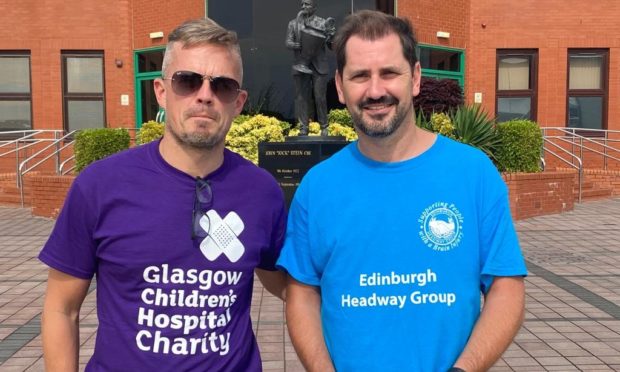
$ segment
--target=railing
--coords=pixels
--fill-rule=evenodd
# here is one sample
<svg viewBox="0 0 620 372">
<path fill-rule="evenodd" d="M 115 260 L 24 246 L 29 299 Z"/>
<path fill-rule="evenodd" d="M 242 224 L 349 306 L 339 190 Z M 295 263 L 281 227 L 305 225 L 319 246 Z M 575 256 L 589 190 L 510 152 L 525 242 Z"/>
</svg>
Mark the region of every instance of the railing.
<svg viewBox="0 0 620 372">
<path fill-rule="evenodd" d="M 21 206 L 24 207 L 24 194 L 23 179 L 24 175 L 31 171 L 49 159 L 55 156 L 55 167 L 57 174 L 59 174 L 60 162 L 60 155 L 61 151 L 73 145 L 73 136 L 76 131 L 72 131 L 51 143 L 38 151 L 20 163 L 17 172 L 17 182 L 20 192 Z M 56 149 L 31 166 L 26 168 L 27 164 L 53 147 Z M 62 142 L 69 139 L 71 140 L 63 146 L 59 146 Z"/>
<path fill-rule="evenodd" d="M 1 136 L 10 138 L 6 140 L 0 140 L 0 152 L 4 149 L 10 149 L 0 153 L 0 158 L 7 155 L 15 154 L 16 162 L 16 178 L 17 186 L 20 191 L 21 205 L 24 206 L 24 196 L 23 177 L 30 172 L 53 157 L 55 158 L 55 173 L 59 175 L 66 175 L 75 169 L 75 155 L 71 154 L 68 158 L 61 162 L 61 153 L 73 145 L 75 141 L 74 136 L 77 131 L 73 131 L 67 134 L 62 130 L 22 130 L 20 131 L 14 131 L 0 132 Z M 25 150 L 49 142 L 50 143 L 22 161 L 19 155 Z M 130 135 L 130 147 L 136 146 L 136 128 L 123 128 L 129 131 Z M 28 167 L 28 164 L 38 157 L 42 157 L 40 160 Z M 49 154 L 45 155 L 46 152 L 50 152 Z M 68 142 L 63 145 L 64 141 Z"/>
<path fill-rule="evenodd" d="M 572 167 L 578 170 L 578 202 L 582 202 L 583 169 L 583 163 L 581 159 L 559 145 L 553 142 L 549 139 L 543 136 L 543 156 L 545 151 Z M 545 146 L 546 145 L 556 146 L 558 149 L 567 154 L 574 159 L 576 159 L 579 165 L 577 165 L 565 159 L 557 153 L 550 149 Z M 545 164 L 544 155 L 542 159 L 544 165 Z"/>
<path fill-rule="evenodd" d="M 584 161 L 584 151 L 588 151 L 602 156 L 603 164 L 603 169 L 607 170 L 609 161 L 616 161 L 620 163 L 620 147 L 609 146 L 616 143 L 620 144 L 620 131 L 614 130 L 602 130 L 578 128 L 556 127 L 542 127 L 543 140 L 542 160 L 545 165 L 544 155 L 548 153 L 563 162 L 574 168 L 578 169 L 579 173 L 579 190 L 578 199 L 581 203 L 582 193 L 582 184 Z M 550 149 L 551 145 L 562 151 L 557 153 Z M 570 151 L 563 147 L 558 142 L 565 145 L 571 149 Z M 569 156 L 571 161 L 566 160 L 565 156 L 560 154 L 565 154 Z M 618 134 L 618 140 L 611 137 Z M 553 135 L 550 133 L 559 133 L 559 135 Z"/>
<path fill-rule="evenodd" d="M 561 141 L 570 145 L 573 155 L 579 150 L 579 158 L 584 159 L 584 150 L 601 155 L 603 162 L 603 169 L 607 170 L 610 159 L 620 163 L 620 146 L 616 147 L 610 145 L 610 143 L 616 143 L 620 144 L 620 131 L 616 130 L 603 130 L 576 128 L 555 127 L 542 128 L 544 138 L 551 139 L 555 139 Z M 561 135 L 551 135 L 550 132 L 559 132 Z M 618 135 L 618 139 L 611 138 L 612 135 Z M 603 150 L 597 149 L 591 146 L 595 145 Z M 592 136 L 584 136 L 585 132 Z"/>
<path fill-rule="evenodd" d="M 4 141 L 0 146 L 0 152 L 3 149 L 10 149 L 1 153 L 0 154 L 0 158 L 4 156 L 8 156 L 15 153 L 16 165 L 16 174 L 19 173 L 20 159 L 20 152 L 36 146 L 46 142 L 55 142 L 62 135 L 63 131 L 61 130 L 24 130 L 22 131 L 14 131 L 0 132 L 0 135 L 12 137 L 13 136 L 19 136 L 18 138 Z M 17 186 L 20 186 L 18 179 Z M 57 165 L 59 160 L 57 159 Z"/>
<path fill-rule="evenodd" d="M 67 170 L 63 169 L 71 162 L 75 160 L 75 155 L 72 155 L 60 164 L 60 166 L 58 170 L 58 174 L 61 175 L 66 175 L 75 169 L 75 164 L 71 165 Z"/>
</svg>

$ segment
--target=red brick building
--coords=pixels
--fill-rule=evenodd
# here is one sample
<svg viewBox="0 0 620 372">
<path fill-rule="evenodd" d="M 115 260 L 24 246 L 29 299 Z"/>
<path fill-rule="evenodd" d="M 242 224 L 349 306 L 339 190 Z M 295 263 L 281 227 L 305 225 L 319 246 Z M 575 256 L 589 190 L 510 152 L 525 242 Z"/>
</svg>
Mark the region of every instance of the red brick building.
<svg viewBox="0 0 620 372">
<path fill-rule="evenodd" d="M 251 93 L 251 104 L 292 117 L 290 66 L 291 55 L 283 46 L 287 22 L 295 16 L 299 8 L 298 1 L 278 0 L 179 1 L 113 0 L 105 1 L 83 0 L 45 1 L 23 0 L 2 8 L 0 27 L 0 131 L 31 129 L 74 129 L 105 126 L 134 128 L 157 114 L 158 108 L 152 93 L 152 80 L 159 76 L 165 40 L 172 28 L 184 20 L 208 15 L 225 26 L 238 30 L 245 61 L 245 86 Z M 466 102 L 480 102 L 489 113 L 505 118 L 516 116 L 530 117 L 544 126 L 569 126 L 620 130 L 619 107 L 616 103 L 620 98 L 620 40 L 616 35 L 620 29 L 620 2 L 609 0 L 590 2 L 571 0 L 526 1 L 472 0 L 400 0 L 394 1 L 357 0 L 319 1 L 318 15 L 335 17 L 338 25 L 349 11 L 364 8 L 394 10 L 397 15 L 411 19 L 417 30 L 424 75 L 456 79 L 464 87 Z"/>
<path fill-rule="evenodd" d="M 488 113 L 506 117 L 522 114 L 535 120 L 542 126 L 564 126 L 620 130 L 620 107 L 617 103 L 620 99 L 620 25 L 620 1 L 604 0 L 593 2 L 570 0 L 529 1 L 467 0 L 437 1 L 425 0 L 398 1 L 397 14 L 411 19 L 415 25 L 421 43 L 432 47 L 440 46 L 454 48 L 464 53 L 464 67 L 460 66 L 463 77 L 466 102 L 480 101 Z"/>
</svg>

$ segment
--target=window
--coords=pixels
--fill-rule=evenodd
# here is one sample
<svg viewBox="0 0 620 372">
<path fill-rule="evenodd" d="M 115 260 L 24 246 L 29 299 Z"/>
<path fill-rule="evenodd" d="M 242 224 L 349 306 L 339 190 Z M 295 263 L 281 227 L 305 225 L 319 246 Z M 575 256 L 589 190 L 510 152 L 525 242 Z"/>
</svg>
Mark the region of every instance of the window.
<svg viewBox="0 0 620 372">
<path fill-rule="evenodd" d="M 422 70 L 422 76 L 431 77 L 439 79 L 452 79 L 457 81 L 462 88 L 464 85 L 464 55 L 463 50 L 425 45 L 419 45 L 417 52 Z"/>
<path fill-rule="evenodd" d="M 394 8 L 394 0 L 376 0 L 376 8 L 377 10 L 387 14 L 394 15 L 395 15 Z"/>
<path fill-rule="evenodd" d="M 605 129 L 606 125 L 607 89 L 608 50 L 572 50 L 568 50 L 568 83 L 567 106 L 567 121 L 569 128 Z"/>
<path fill-rule="evenodd" d="M 88 128 L 101 128 L 105 126 L 105 109 L 103 52 L 62 52 L 63 97 L 64 125 L 65 130 L 70 131 Z"/>
<path fill-rule="evenodd" d="M 32 129 L 32 109 L 30 66 L 30 54 L 26 52 L 2 52 L 0 55 L 0 131 L 25 130 Z"/>
<path fill-rule="evenodd" d="M 537 76 L 538 54 L 537 50 L 497 50 L 497 57 L 496 113 L 498 123 L 514 119 L 523 119 L 536 120 L 537 108 Z"/>
<path fill-rule="evenodd" d="M 161 77 L 161 72 L 165 48 L 157 48 L 155 49 L 143 50 L 135 52 L 136 70 L 135 78 L 136 94 L 136 122 L 138 129 L 145 122 L 158 119 L 158 114 L 164 109 L 160 109 L 153 88 L 153 81 L 157 78 Z"/>
</svg>

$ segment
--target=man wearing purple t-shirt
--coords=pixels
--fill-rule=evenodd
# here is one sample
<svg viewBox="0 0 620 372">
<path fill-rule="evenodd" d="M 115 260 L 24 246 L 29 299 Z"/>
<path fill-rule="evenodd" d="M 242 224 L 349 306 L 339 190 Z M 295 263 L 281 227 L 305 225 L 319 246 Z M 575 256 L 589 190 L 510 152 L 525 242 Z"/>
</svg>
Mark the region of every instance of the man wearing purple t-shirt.
<svg viewBox="0 0 620 372">
<path fill-rule="evenodd" d="M 280 298 L 284 298 L 284 277 L 274 266 L 282 245 L 286 216 L 282 191 L 270 175 L 224 147 L 225 137 L 235 116 L 239 114 L 248 94 L 241 89 L 242 66 L 237 36 L 209 20 L 187 21 L 170 34 L 162 68 L 162 78 L 155 80 L 154 87 L 158 102 L 167 111 L 165 133 L 161 140 L 117 154 L 91 165 L 76 178 L 54 229 L 39 258 L 50 267 L 43 316 L 43 344 L 47 371 L 77 371 L 79 342 L 79 312 L 93 276 L 97 276 L 97 312 L 99 323 L 94 353 L 86 367 L 86 371 L 261 371 L 261 360 L 249 317 L 254 272 L 266 288 Z"/>
</svg>

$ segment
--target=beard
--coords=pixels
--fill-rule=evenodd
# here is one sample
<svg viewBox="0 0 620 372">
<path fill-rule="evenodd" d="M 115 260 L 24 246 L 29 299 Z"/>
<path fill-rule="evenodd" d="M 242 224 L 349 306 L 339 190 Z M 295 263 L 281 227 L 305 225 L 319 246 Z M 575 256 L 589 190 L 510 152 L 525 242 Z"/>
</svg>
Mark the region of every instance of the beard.
<svg viewBox="0 0 620 372">
<path fill-rule="evenodd" d="M 196 149 L 209 150 L 213 149 L 222 143 L 225 139 L 226 133 L 222 133 L 219 127 L 215 133 L 209 133 L 205 131 L 195 130 L 190 132 L 192 124 L 188 123 L 186 127 L 185 123 L 194 115 L 204 113 L 204 110 L 194 109 L 190 109 L 184 113 L 183 120 L 180 125 L 171 125 L 167 125 L 168 131 L 177 143 Z M 196 127 L 207 127 L 214 124 L 205 120 L 201 120 L 194 118 Z M 221 120 L 220 115 L 214 114 L 210 115 L 214 117 L 213 121 L 218 122 Z M 179 126 L 182 128 L 178 131 Z"/>
<path fill-rule="evenodd" d="M 169 132 L 175 139 L 177 143 L 196 149 L 209 150 L 213 149 L 222 142 L 223 138 L 219 138 L 222 136 L 211 135 L 199 133 L 179 133 L 175 130 L 169 130 Z"/>
<path fill-rule="evenodd" d="M 392 134 L 402 125 L 407 114 L 407 109 L 404 105 L 400 105 L 400 101 L 392 96 L 384 96 L 377 99 L 371 99 L 369 98 L 361 102 L 357 105 L 356 110 L 350 110 L 353 123 L 356 128 L 369 137 L 378 138 L 384 138 L 389 136 Z M 369 105 L 374 105 L 378 104 L 395 105 L 395 113 L 390 118 L 385 114 L 383 118 L 375 119 L 370 118 L 366 119 L 364 117 L 364 108 Z"/>
</svg>

